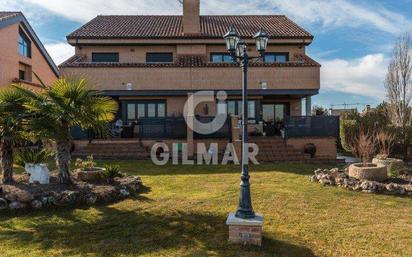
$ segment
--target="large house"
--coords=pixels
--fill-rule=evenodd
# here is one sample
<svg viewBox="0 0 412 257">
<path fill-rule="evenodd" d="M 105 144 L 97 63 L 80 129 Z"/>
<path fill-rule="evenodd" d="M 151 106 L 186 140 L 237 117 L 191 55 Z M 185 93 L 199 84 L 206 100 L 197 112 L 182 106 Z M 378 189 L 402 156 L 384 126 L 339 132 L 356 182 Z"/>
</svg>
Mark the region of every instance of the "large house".
<svg viewBox="0 0 412 257">
<path fill-rule="evenodd" d="M 59 70 L 49 55 L 41 42 L 27 20 L 21 12 L 0 12 L 0 89 L 14 83 L 21 83 L 31 87 L 35 87 L 39 86 L 39 82 L 34 74 L 35 73 L 41 78 L 43 82 L 50 84 L 59 77 Z"/>
<path fill-rule="evenodd" d="M 239 116 L 241 108 L 241 69 L 232 60 L 226 49 L 223 35 L 233 26 L 237 32 L 249 45 L 248 54 L 257 56 L 253 38 L 256 32 L 263 29 L 270 37 L 264 61 L 250 63 L 249 76 L 249 129 L 251 134 L 256 136 L 252 141 L 260 142 L 261 149 L 267 149 L 262 154 L 262 160 L 304 160 L 303 148 L 306 143 L 314 143 L 318 148 L 318 156 L 335 160 L 336 152 L 335 141 L 336 131 L 315 131 L 314 122 L 308 118 L 302 119 L 302 114 L 311 115 L 311 97 L 319 93 L 320 85 L 320 65 L 306 54 L 306 47 L 311 44 L 314 38 L 311 34 L 283 15 L 211 16 L 200 16 L 200 0 L 184 0 L 183 5 L 183 16 L 98 16 L 67 36 L 68 43 L 75 47 L 75 55 L 62 64 L 60 68 L 63 75 L 86 76 L 95 88 L 119 101 L 120 109 L 119 118 L 125 126 L 133 126 L 130 133 L 123 133 L 123 137 L 139 138 L 146 145 L 159 140 L 168 141 L 177 138 L 190 145 L 201 140 L 217 138 L 237 141 L 233 131 L 237 128 L 237 123 L 228 124 L 227 130 L 208 137 L 188 132 L 185 126 L 178 122 L 183 113 L 184 104 L 190 95 L 200 90 L 227 91 L 228 97 L 225 106 L 228 113 L 233 116 Z M 221 103 L 212 102 L 197 106 L 195 114 L 203 118 L 214 116 Z M 104 147 L 83 143 L 83 153 L 95 151 Z M 324 121 L 317 121 L 320 130 L 326 130 Z M 298 125 L 305 129 L 305 133 L 298 135 Z M 292 128 L 291 123 L 296 125 L 293 133 L 287 133 L 288 128 Z M 111 153 L 118 151 L 112 142 Z"/>
</svg>

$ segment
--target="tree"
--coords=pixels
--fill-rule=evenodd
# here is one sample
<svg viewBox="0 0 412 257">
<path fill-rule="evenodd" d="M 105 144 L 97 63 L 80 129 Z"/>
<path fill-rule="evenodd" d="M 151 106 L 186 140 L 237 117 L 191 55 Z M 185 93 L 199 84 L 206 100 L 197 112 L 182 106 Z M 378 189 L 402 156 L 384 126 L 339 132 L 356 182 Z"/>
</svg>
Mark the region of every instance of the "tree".
<svg viewBox="0 0 412 257">
<path fill-rule="evenodd" d="M 412 97 L 412 43 L 410 33 L 406 33 L 400 36 L 393 50 L 392 57 L 388 69 L 386 77 L 385 86 L 389 103 L 389 111 L 391 115 L 393 124 L 399 128 L 403 147 L 403 156 L 406 161 L 407 158 L 408 146 L 410 142 L 410 138 L 411 112 L 410 104 Z"/>
<path fill-rule="evenodd" d="M 71 158 L 71 154 L 70 150 L 72 141 L 71 134 L 71 129 L 75 127 L 79 127 L 84 130 L 91 129 L 102 132 L 108 132 L 108 123 L 113 120 L 118 109 L 117 103 L 112 98 L 101 96 L 96 92 L 89 89 L 87 80 L 83 78 L 79 79 L 71 78 L 60 78 L 54 82 L 51 86 L 47 86 L 42 83 L 43 90 L 38 94 L 20 87 L 17 87 L 28 96 L 30 100 L 27 105 L 28 110 L 32 112 L 33 116 L 29 123 L 30 128 L 38 132 L 38 137 L 52 139 L 55 141 L 57 147 L 56 156 L 56 161 L 59 172 L 60 183 L 67 184 L 71 184 L 70 164 Z"/>
<path fill-rule="evenodd" d="M 383 103 L 367 113 L 361 114 L 354 112 L 346 113 L 340 117 L 340 137 L 343 148 L 347 151 L 351 152 L 356 156 L 365 158 L 366 155 L 367 159 L 377 152 L 380 153 L 384 153 L 389 155 L 392 145 L 392 141 L 395 136 L 396 131 L 390 123 L 390 118 L 386 110 L 386 103 Z M 374 146 L 375 147 L 370 147 L 372 141 Z"/>
<path fill-rule="evenodd" d="M 21 139 L 22 131 L 25 109 L 24 105 L 26 101 L 25 95 L 14 88 L 8 87 L 0 91 L 0 150 L 1 166 L 3 173 L 3 183 L 10 183 L 14 181 L 13 176 L 13 150 L 15 143 Z"/>
<path fill-rule="evenodd" d="M 312 115 L 315 116 L 326 116 L 328 115 L 328 111 L 327 108 L 323 108 L 322 106 L 315 105 L 312 109 Z"/>
</svg>

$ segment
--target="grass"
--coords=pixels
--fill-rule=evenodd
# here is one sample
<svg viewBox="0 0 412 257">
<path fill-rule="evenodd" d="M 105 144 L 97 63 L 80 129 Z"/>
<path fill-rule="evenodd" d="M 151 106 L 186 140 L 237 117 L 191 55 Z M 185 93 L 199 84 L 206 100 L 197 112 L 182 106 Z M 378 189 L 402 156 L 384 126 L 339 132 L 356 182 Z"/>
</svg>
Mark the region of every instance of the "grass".
<svg viewBox="0 0 412 257">
<path fill-rule="evenodd" d="M 231 245 L 227 244 L 228 230 L 224 223 L 229 212 L 236 209 L 239 187 L 239 166 L 155 166 L 148 162 L 128 161 L 117 161 L 123 171 L 141 176 L 145 185 L 149 187 L 150 191 L 138 197 L 111 205 L 72 210 L 68 209 L 43 210 L 20 216 L 0 214 L 0 256 L 226 256 L 364 256 L 409 256 L 412 251 L 412 199 L 347 191 L 339 188 L 323 187 L 319 184 L 309 182 L 308 176 L 315 166 L 284 164 L 255 166 L 251 168 L 252 195 L 255 211 L 265 214 L 264 239 L 262 248 Z"/>
</svg>

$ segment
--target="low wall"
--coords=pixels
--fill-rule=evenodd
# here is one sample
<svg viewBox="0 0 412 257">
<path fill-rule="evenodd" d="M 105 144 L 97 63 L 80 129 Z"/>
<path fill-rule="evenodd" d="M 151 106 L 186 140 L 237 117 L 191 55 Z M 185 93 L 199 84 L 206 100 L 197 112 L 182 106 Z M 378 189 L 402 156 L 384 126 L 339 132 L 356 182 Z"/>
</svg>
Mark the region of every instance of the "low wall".
<svg viewBox="0 0 412 257">
<path fill-rule="evenodd" d="M 337 151 L 336 138 L 332 137 L 321 138 L 319 137 L 303 137 L 301 138 L 291 138 L 287 139 L 287 144 L 292 146 L 295 148 L 303 151 L 305 145 L 309 143 L 311 143 L 315 145 L 317 149 L 316 156 L 319 157 L 327 157 L 332 159 L 336 158 L 337 154 Z"/>
</svg>

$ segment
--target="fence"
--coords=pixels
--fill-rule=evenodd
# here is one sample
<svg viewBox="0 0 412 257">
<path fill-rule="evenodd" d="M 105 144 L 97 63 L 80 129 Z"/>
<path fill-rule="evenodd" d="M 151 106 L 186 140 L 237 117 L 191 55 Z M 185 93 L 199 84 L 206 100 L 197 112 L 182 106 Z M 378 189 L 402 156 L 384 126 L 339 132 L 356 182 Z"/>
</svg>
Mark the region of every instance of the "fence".
<svg viewBox="0 0 412 257">
<path fill-rule="evenodd" d="M 139 137 L 143 139 L 186 139 L 187 135 L 187 126 L 184 118 L 163 118 L 159 119 L 159 118 L 154 119 L 147 118 L 139 120 Z"/>
<path fill-rule="evenodd" d="M 285 134 L 286 138 L 307 137 L 339 137 L 339 117 L 335 116 L 294 116 L 292 117 L 287 117 L 285 124 Z"/>
<path fill-rule="evenodd" d="M 226 120 L 224 125 L 217 131 L 211 134 L 206 134 L 208 135 L 201 134 L 194 132 L 194 136 L 193 134 L 194 139 L 230 139 L 231 137 L 231 120 L 229 116 Z M 210 123 L 216 117 L 196 117 L 197 120 L 202 123 Z M 212 130 L 212 126 L 211 124 L 211 128 Z"/>
</svg>

